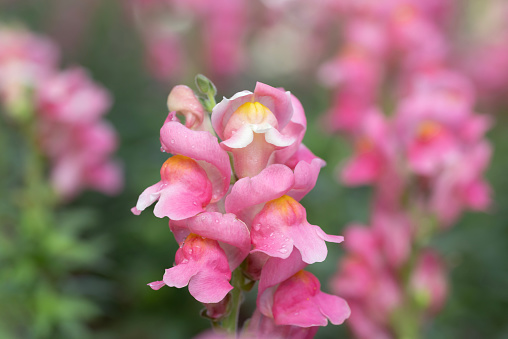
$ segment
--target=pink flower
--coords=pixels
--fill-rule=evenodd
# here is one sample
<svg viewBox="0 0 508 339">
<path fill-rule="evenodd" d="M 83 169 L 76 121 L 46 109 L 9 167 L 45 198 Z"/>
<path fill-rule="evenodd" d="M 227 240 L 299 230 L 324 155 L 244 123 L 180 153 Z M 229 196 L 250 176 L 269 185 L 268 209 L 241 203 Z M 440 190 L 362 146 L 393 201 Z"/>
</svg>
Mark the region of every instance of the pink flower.
<svg viewBox="0 0 508 339">
<path fill-rule="evenodd" d="M 170 227 L 174 233 L 177 240 L 180 244 L 180 248 L 177 252 L 175 260 L 175 266 L 166 270 L 162 281 L 158 281 L 148 284 L 154 289 L 158 289 L 165 285 L 179 288 L 189 285 L 189 292 L 199 301 L 205 303 L 219 303 L 233 287 L 229 283 L 232 270 L 236 269 L 248 254 L 250 247 L 250 236 L 246 225 L 231 214 L 223 214 L 215 212 L 206 212 L 180 222 L 170 221 Z"/>
<path fill-rule="evenodd" d="M 473 113 L 472 108 L 473 95 L 470 84 L 462 77 L 453 73 L 442 72 L 437 75 L 428 77 L 418 78 L 412 94 L 402 102 L 398 109 L 395 123 L 400 142 L 406 150 L 410 168 L 418 174 L 429 176 L 437 173 L 449 159 L 479 140 L 488 127 L 489 123 L 487 119 Z"/>
<path fill-rule="evenodd" d="M 393 339 L 391 332 L 386 323 L 380 323 L 373 319 L 371 315 L 358 303 L 353 301 L 348 301 L 351 309 L 351 316 L 348 320 L 348 324 L 355 338 L 362 339 Z"/>
<path fill-rule="evenodd" d="M 25 98 L 28 90 L 36 88 L 40 82 L 55 71 L 59 56 L 58 50 L 52 42 L 45 38 L 31 33 L 25 30 L 5 27 L 0 27 L 0 98 L 8 110 L 15 110 L 16 106 L 20 104 L 20 100 L 30 100 Z"/>
<path fill-rule="evenodd" d="M 446 163 L 442 172 L 436 177 L 432 183 L 432 192 L 430 200 L 430 209 L 436 213 L 439 219 L 444 225 L 449 226 L 457 219 L 464 208 L 470 208 L 476 210 L 485 210 L 489 207 L 491 190 L 488 184 L 482 177 L 485 170 L 489 163 L 491 154 L 491 146 L 485 141 L 474 146 L 466 152 L 459 154 L 452 158 Z"/>
<path fill-rule="evenodd" d="M 336 325 L 342 324 L 350 315 L 350 310 L 345 300 L 337 296 L 324 293 L 320 291 L 320 284 L 317 278 L 310 273 L 302 270 L 298 272 L 286 280 L 282 282 L 276 287 L 272 287 L 270 291 L 264 293 L 272 293 L 272 302 L 271 314 L 274 320 L 277 325 L 290 325 L 302 327 L 327 326 L 328 320 Z"/>
<path fill-rule="evenodd" d="M 390 315 L 401 305 L 403 298 L 403 291 L 396 278 L 396 274 L 392 269 L 395 265 L 391 265 L 386 251 L 391 243 L 387 233 L 379 233 L 378 229 L 355 225 L 348 227 L 345 233 L 346 240 L 345 244 L 348 255 L 341 261 L 339 273 L 333 278 L 331 283 L 334 293 L 342 296 L 351 304 L 352 312 L 350 324 L 354 333 L 360 338 L 387 338 L 382 335 L 388 333 Z M 383 242 L 385 235 L 387 243 Z M 398 266 L 399 268 L 401 263 L 395 262 Z"/>
<path fill-rule="evenodd" d="M 205 44 L 207 51 L 207 60 L 210 71 L 219 76 L 227 76 L 236 74 L 241 70 L 245 63 L 245 56 L 243 43 L 247 32 L 249 18 L 248 13 L 248 2 L 244 0 L 217 0 L 214 5 L 209 7 L 204 19 L 204 27 L 203 32 Z"/>
<path fill-rule="evenodd" d="M 158 80 L 163 81 L 167 81 L 176 76 L 179 76 L 185 65 L 183 51 L 183 45 L 178 35 L 174 32 L 162 29 L 154 29 L 153 31 L 146 34 L 145 40 L 146 48 L 145 63 L 152 76 Z"/>
<path fill-rule="evenodd" d="M 379 180 L 394 157 L 393 152 L 393 140 L 390 131 L 390 127 L 380 112 L 372 108 L 364 117 L 360 125 L 353 136 L 355 147 L 355 153 L 352 159 L 347 162 L 341 172 L 341 181 L 348 185 L 357 185 L 373 183 Z"/>
<path fill-rule="evenodd" d="M 239 180 L 234 184 L 225 200 L 225 210 L 229 213 L 233 213 L 237 215 L 250 226 L 254 217 L 263 207 L 265 203 L 271 200 L 279 198 L 289 192 L 295 183 L 295 178 L 290 168 L 284 165 L 278 164 L 273 164 L 264 169 L 257 175 L 251 178 L 246 177 Z"/>
<path fill-rule="evenodd" d="M 311 264 L 315 262 L 322 262 L 326 258 L 327 252 L 325 241 L 339 243 L 343 241 L 343 237 L 339 236 L 332 236 L 323 232 L 320 227 L 309 224 L 306 219 L 306 209 L 290 196 L 285 195 L 281 197 L 266 203 L 262 210 L 257 214 L 252 223 L 251 233 L 253 248 L 253 252 L 262 252 L 272 257 L 287 258 L 292 252 L 294 246 L 301 254 L 304 262 Z"/>
<path fill-rule="evenodd" d="M 331 132 L 340 131 L 353 134 L 357 131 L 367 113 L 372 109 L 372 102 L 371 97 L 367 98 L 362 94 L 356 93 L 346 87 L 335 93 L 331 107 L 326 113 L 323 128 Z"/>
<path fill-rule="evenodd" d="M 313 189 L 317 181 L 320 169 L 326 165 L 325 161 L 314 155 L 304 144 L 300 144 L 298 149 L 286 163 L 293 171 L 295 180 L 293 187 L 287 194 L 296 200 L 299 201 L 309 192 Z"/>
<path fill-rule="evenodd" d="M 233 153 L 235 168 L 238 177 L 242 178 L 247 176 L 251 177 L 257 174 L 266 167 L 273 152 L 277 149 L 289 146 L 296 141 L 296 136 L 287 136 L 280 133 L 290 121 L 293 114 L 293 108 L 290 93 L 269 86 L 258 82 L 253 93 L 245 91 L 236 94 L 230 99 L 223 99 L 212 111 L 212 124 L 219 137 L 223 140 L 220 145 L 225 149 Z"/>
<path fill-rule="evenodd" d="M 170 112 L 174 112 L 181 115 L 185 118 L 185 126 L 190 129 L 197 130 L 205 130 L 212 131 L 208 115 L 205 111 L 192 89 L 184 85 L 178 85 L 173 88 L 170 93 L 167 100 L 167 106 Z"/>
<path fill-rule="evenodd" d="M 117 148 L 117 140 L 114 128 L 102 121 L 91 124 L 80 124 L 76 125 L 56 124 L 46 121 L 42 121 L 39 132 L 42 148 L 51 160 L 52 164 L 50 179 L 53 186 L 59 195 L 65 199 L 74 198 L 83 188 L 90 187 L 107 194 L 116 194 L 122 189 L 122 170 L 118 163 L 110 160 L 111 153 Z"/>
<path fill-rule="evenodd" d="M 378 239 L 380 249 L 383 253 L 387 264 L 393 268 L 401 268 L 407 262 L 410 257 L 414 238 L 411 220 L 409 218 L 406 214 L 400 211 L 396 212 L 378 208 L 373 211 L 372 222 L 372 226 Z"/>
<path fill-rule="evenodd" d="M 448 285 L 444 266 L 436 252 L 428 250 L 421 253 L 410 281 L 411 290 L 415 298 L 420 304 L 423 307 L 433 313 L 437 312 L 441 309 L 445 302 L 448 290 Z"/>
<path fill-rule="evenodd" d="M 39 88 L 37 93 L 38 99 L 38 108 L 41 114 L 47 118 L 56 122 L 67 124 L 81 124 L 94 122 L 98 119 L 107 111 L 111 104 L 111 99 L 107 91 L 92 81 L 85 70 L 81 68 L 74 68 L 55 75 L 46 79 Z"/>
<path fill-rule="evenodd" d="M 158 200 L 153 213 L 160 218 L 167 216 L 171 219 L 178 220 L 189 218 L 204 210 L 209 203 L 214 203 L 221 199 L 228 190 L 231 172 L 228 154 L 220 148 L 216 138 L 206 131 L 192 131 L 177 121 L 168 120 L 161 129 L 161 143 L 164 150 L 175 155 L 167 160 L 161 169 L 161 181 L 147 188 L 140 196 L 136 205 L 132 210 L 133 214 L 138 214 L 151 204 Z"/>
<path fill-rule="evenodd" d="M 167 216 L 171 219 L 180 220 L 191 217 L 200 212 L 204 211 L 204 207 L 209 204 L 212 198 L 212 184 L 208 178 L 206 171 L 193 159 L 179 155 L 175 155 L 167 160 L 163 165 L 161 169 L 161 181 L 147 188 L 140 196 L 136 205 L 132 210 L 133 214 L 138 214 L 154 202 L 158 200 L 154 210 L 155 216 L 162 218 Z"/>
<path fill-rule="evenodd" d="M 492 35 L 497 39 L 501 36 L 500 41 L 491 41 L 475 46 L 466 54 L 463 68 L 468 75 L 472 78 L 481 96 L 481 98 L 491 102 L 502 101 L 506 100 L 505 94 L 508 87 L 508 47 L 505 42 L 508 32 L 499 34 Z"/>
<path fill-rule="evenodd" d="M 230 193 L 226 198 L 225 203 L 226 212 L 234 213 L 238 215 L 250 225 L 254 217 L 262 208 L 266 202 L 279 198 L 286 194 L 297 200 L 301 200 L 315 185 L 320 169 L 325 164 L 323 160 L 315 156 L 302 144 L 298 151 L 289 159 L 287 165 L 276 164 L 268 166 L 257 175 L 251 178 L 247 177 L 238 180 L 233 186 Z"/>
<path fill-rule="evenodd" d="M 351 43 L 346 45 L 337 58 L 323 65 L 319 71 L 319 76 L 322 82 L 329 87 L 336 87 L 343 86 L 347 92 L 366 98 L 369 102 L 373 100 L 382 79 L 383 71 L 382 64 L 377 56 L 371 55 L 369 51 L 362 46 Z"/>
<path fill-rule="evenodd" d="M 232 271 L 248 256 L 251 246 L 250 234 L 246 224 L 239 219 L 232 213 L 223 214 L 218 212 L 211 212 L 207 211 L 199 214 L 197 216 L 180 221 L 170 220 L 169 225 L 178 243 L 182 244 L 187 236 L 191 233 L 196 234 L 202 237 L 219 241 L 221 247 L 225 252 L 227 256 L 231 271 Z"/>
<path fill-rule="evenodd" d="M 302 141 L 306 131 L 307 121 L 303 107 L 300 102 L 295 96 L 291 94 L 291 101 L 293 109 L 293 113 L 289 122 L 281 131 L 282 134 L 292 136 L 296 138 L 295 142 L 289 146 L 279 149 L 274 152 L 273 162 L 285 164 L 293 168 L 295 168 L 287 163 L 295 157 L 295 153 L 299 150 L 302 145 Z M 312 159 L 308 159 L 310 163 Z"/>
<path fill-rule="evenodd" d="M 190 130 L 177 121 L 172 121 L 169 119 L 162 127 L 160 133 L 160 139 L 163 150 L 168 153 L 186 156 L 195 160 L 206 172 L 208 177 L 212 184 L 212 203 L 221 199 L 229 189 L 231 174 L 231 167 L 228 154 L 219 145 L 216 137 L 205 131 L 194 131 Z"/>
<path fill-rule="evenodd" d="M 204 238 L 198 235 L 191 233 L 185 240 L 176 254 L 175 261 L 175 266 L 166 270 L 162 281 L 153 282 L 147 285 L 156 290 L 165 285 L 172 287 L 182 288 L 188 285 L 190 294 L 199 301 L 205 303 L 216 303 L 222 300 L 233 287 L 229 283 L 231 276 L 231 271 L 228 264 L 228 260 L 224 251 L 215 240 Z"/>
</svg>

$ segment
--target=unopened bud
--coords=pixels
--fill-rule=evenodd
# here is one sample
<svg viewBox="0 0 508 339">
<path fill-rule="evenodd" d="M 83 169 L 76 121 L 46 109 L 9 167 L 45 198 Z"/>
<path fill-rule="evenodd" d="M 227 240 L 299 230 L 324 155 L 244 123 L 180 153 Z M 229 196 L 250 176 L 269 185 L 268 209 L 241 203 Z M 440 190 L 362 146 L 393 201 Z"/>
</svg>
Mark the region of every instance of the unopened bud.
<svg viewBox="0 0 508 339">
<path fill-rule="evenodd" d="M 205 76 L 201 74 L 198 74 L 195 78 L 195 82 L 198 89 L 201 93 L 213 96 L 215 96 L 217 92 L 216 88 L 212 81 Z"/>
</svg>

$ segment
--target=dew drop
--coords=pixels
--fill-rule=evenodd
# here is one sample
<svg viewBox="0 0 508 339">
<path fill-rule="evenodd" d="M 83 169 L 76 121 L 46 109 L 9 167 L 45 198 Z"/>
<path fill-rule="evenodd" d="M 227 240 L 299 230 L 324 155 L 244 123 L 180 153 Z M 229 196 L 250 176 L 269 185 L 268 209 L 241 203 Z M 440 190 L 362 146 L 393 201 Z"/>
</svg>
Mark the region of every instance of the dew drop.
<svg viewBox="0 0 508 339">
<path fill-rule="evenodd" d="M 286 237 L 285 240 L 285 241 L 289 241 L 290 239 Z"/>
<path fill-rule="evenodd" d="M 270 237 L 273 237 L 274 236 L 274 232 L 272 232 L 271 234 L 270 232 Z"/>
<path fill-rule="evenodd" d="M 161 152 L 165 153 L 166 152 L 164 148 L 161 146 L 160 148 Z"/>
<path fill-rule="evenodd" d="M 170 140 L 171 144 L 174 144 L 176 142 L 174 141 L 176 140 L 172 139 Z"/>
<path fill-rule="evenodd" d="M 217 219 L 215 219 L 215 223 L 219 223 L 219 220 Z"/>
<path fill-rule="evenodd" d="M 195 145 L 192 145 L 191 148 L 194 149 L 195 147 Z"/>
<path fill-rule="evenodd" d="M 280 251 L 280 253 L 284 254 L 287 253 L 288 250 L 284 248 L 281 248 Z"/>
<path fill-rule="evenodd" d="M 194 206 L 197 206 L 198 204 L 195 200 L 193 203 Z"/>
<path fill-rule="evenodd" d="M 259 224 L 255 224 L 254 226 L 254 230 L 256 231 L 259 231 L 261 226 L 261 224 L 257 223 Z"/>
<path fill-rule="evenodd" d="M 203 214 L 201 217 L 201 220 L 205 220 L 206 218 Z"/>
</svg>

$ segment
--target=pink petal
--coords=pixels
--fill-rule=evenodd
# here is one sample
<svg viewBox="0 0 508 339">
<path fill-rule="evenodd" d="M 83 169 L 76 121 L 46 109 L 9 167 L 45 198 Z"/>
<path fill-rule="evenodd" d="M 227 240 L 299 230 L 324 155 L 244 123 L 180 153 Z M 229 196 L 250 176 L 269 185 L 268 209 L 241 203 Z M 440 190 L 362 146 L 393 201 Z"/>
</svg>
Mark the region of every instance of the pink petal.
<svg viewBox="0 0 508 339">
<path fill-rule="evenodd" d="M 383 160 L 377 152 L 370 152 L 363 154 L 358 154 L 348 161 L 341 172 L 341 182 L 347 185 L 363 185 L 372 183 L 376 181 L 382 173 L 383 167 Z"/>
<path fill-rule="evenodd" d="M 224 214 L 216 212 L 206 212 L 198 215 L 193 218 L 189 219 L 187 225 L 190 232 L 197 234 L 206 238 L 213 239 L 230 246 L 223 247 L 225 250 L 230 263 L 230 269 L 233 270 L 246 258 L 250 250 L 251 244 L 251 240 L 249 231 L 246 225 L 233 214 Z"/>
<path fill-rule="evenodd" d="M 319 308 L 322 314 L 329 319 L 332 324 L 337 325 L 341 324 L 351 315 L 351 311 L 347 302 L 343 299 L 337 296 L 320 292 L 315 296 L 314 300 L 319 306 Z"/>
<path fill-rule="evenodd" d="M 225 127 L 234 112 L 243 104 L 252 100 L 254 96 L 253 92 L 247 91 L 243 91 L 237 93 L 229 99 L 225 98 L 214 107 L 212 113 L 211 117 L 212 125 L 214 129 L 220 138 L 224 140 L 224 133 Z"/>
<path fill-rule="evenodd" d="M 189 281 L 189 293 L 197 300 L 203 303 L 216 303 L 221 301 L 233 288 L 229 283 L 230 275 L 220 274 L 211 270 L 202 270 Z"/>
<path fill-rule="evenodd" d="M 135 207 L 132 212 L 137 215 L 142 211 L 159 199 L 161 191 L 164 187 L 164 185 L 161 181 L 147 188 L 143 191 L 139 197 Z"/>
<path fill-rule="evenodd" d="M 294 169 L 295 183 L 288 195 L 292 197 L 298 201 L 302 199 L 305 195 L 313 189 L 317 181 L 321 167 L 325 166 L 325 162 L 321 159 L 316 157 L 309 163 L 305 161 L 300 161 Z"/>
<path fill-rule="evenodd" d="M 280 325 L 294 325 L 302 327 L 323 326 L 327 326 L 327 314 L 331 315 L 334 321 L 342 322 L 348 317 L 350 313 L 346 303 L 340 297 L 325 294 L 320 291 L 320 284 L 317 278 L 309 272 L 300 271 L 287 280 L 281 283 L 274 294 L 273 311 L 275 322 Z M 326 314 L 321 311 L 324 309 Z"/>
<path fill-rule="evenodd" d="M 327 255 L 327 249 L 324 238 L 327 236 L 327 241 L 341 242 L 344 238 L 336 236 L 336 237 L 326 235 L 320 228 L 319 226 L 315 226 L 305 222 L 291 227 L 291 238 L 293 239 L 294 245 L 301 253 L 303 261 L 309 264 L 317 262 L 321 262 L 325 260 Z"/>
<path fill-rule="evenodd" d="M 308 263 L 321 262 L 326 258 L 327 250 L 325 240 L 336 242 L 341 242 L 344 238 L 337 236 L 330 236 L 324 233 L 318 226 L 310 225 L 306 220 L 306 211 L 297 201 L 288 196 L 283 196 L 267 203 L 263 209 L 259 212 L 252 222 L 251 237 L 254 248 L 252 252 L 262 252 L 274 257 L 287 258 L 293 250 L 293 244 L 300 252 L 304 262 Z"/>
<path fill-rule="evenodd" d="M 305 113 L 303 108 L 299 100 L 293 95 L 291 95 L 291 99 L 293 108 L 293 114 L 290 121 L 287 126 L 280 130 L 281 134 L 291 137 L 295 139 L 294 143 L 284 148 L 275 151 L 275 163 L 281 163 L 286 164 L 287 161 L 296 153 L 300 146 L 304 136 L 306 129 L 307 123 Z M 293 167 L 293 166 L 287 165 Z"/>
<path fill-rule="evenodd" d="M 293 114 L 293 110 L 291 97 L 290 92 L 284 92 L 283 90 L 276 88 L 270 86 L 259 82 L 257 82 L 254 92 L 255 100 L 258 101 L 269 109 L 274 114 L 277 119 L 279 125 L 279 129 L 282 130 L 289 122 Z"/>
<path fill-rule="evenodd" d="M 218 201 L 228 191 L 230 182 L 231 172 L 230 160 L 228 154 L 219 146 L 217 138 L 204 131 L 196 131 L 190 130 L 178 122 L 171 121 L 164 124 L 160 131 L 161 139 L 161 143 L 166 152 L 173 154 L 178 154 L 186 156 L 198 161 L 198 163 L 205 162 L 210 166 L 202 166 L 206 171 L 211 182 L 213 191 L 212 202 Z"/>
<path fill-rule="evenodd" d="M 175 261 L 176 266 L 166 270 L 163 280 L 166 285 L 179 288 L 189 285 L 189 292 L 199 301 L 205 303 L 216 303 L 222 300 L 233 287 L 228 283 L 231 278 L 231 273 L 226 255 L 215 240 L 207 239 L 191 233 L 187 238 L 181 247 L 177 252 Z"/>
<path fill-rule="evenodd" d="M 308 265 L 302 261 L 300 253 L 297 251 L 292 251 L 291 255 L 287 259 L 283 259 L 274 257 L 268 259 L 262 269 L 259 283 L 258 292 L 257 304 L 262 313 L 268 316 L 272 316 L 273 295 L 274 289 L 269 290 L 269 289 L 286 280 Z"/>
<path fill-rule="evenodd" d="M 232 188 L 231 193 L 226 197 L 225 204 L 226 212 L 233 213 L 239 216 L 244 220 L 242 212 L 253 206 L 261 204 L 279 197 L 283 195 L 290 190 L 294 183 L 294 176 L 292 171 L 287 166 L 275 164 L 266 168 L 256 176 L 251 178 L 247 177 L 241 179 L 236 182 Z"/>
<path fill-rule="evenodd" d="M 202 124 L 205 114 L 203 107 L 195 95 L 193 90 L 187 86 L 183 85 L 178 85 L 172 89 L 167 99 L 167 106 L 170 111 L 174 111 L 181 114 L 185 117 L 185 125 L 189 128 L 197 128 Z"/>
<path fill-rule="evenodd" d="M 164 281 L 154 281 L 156 282 L 152 282 L 146 285 L 150 286 L 153 290 L 158 290 L 167 284 L 164 283 Z"/>
<path fill-rule="evenodd" d="M 154 215 L 159 218 L 168 217 L 171 219 L 178 220 L 186 219 L 204 211 L 202 206 L 204 202 L 201 200 L 202 196 L 201 192 L 192 192 L 184 191 L 185 187 L 178 185 L 171 185 L 173 186 L 168 186 L 161 191 L 159 200 L 155 206 L 154 211 Z"/>
<path fill-rule="evenodd" d="M 254 139 L 254 133 L 250 125 L 244 125 L 239 129 L 229 138 L 220 144 L 226 146 L 225 149 L 230 151 L 233 149 L 238 149 L 246 147 L 252 143 Z"/>
</svg>

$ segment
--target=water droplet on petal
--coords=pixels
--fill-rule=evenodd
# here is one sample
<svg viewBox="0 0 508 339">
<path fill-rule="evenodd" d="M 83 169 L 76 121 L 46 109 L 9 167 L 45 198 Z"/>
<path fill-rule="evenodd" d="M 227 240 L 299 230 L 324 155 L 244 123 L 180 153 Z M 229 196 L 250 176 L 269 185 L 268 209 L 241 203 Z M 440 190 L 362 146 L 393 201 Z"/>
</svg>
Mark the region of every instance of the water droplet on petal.
<svg viewBox="0 0 508 339">
<path fill-rule="evenodd" d="M 195 145 L 191 145 L 191 148 L 194 149 L 195 147 Z"/>
<path fill-rule="evenodd" d="M 161 152 L 165 153 L 166 152 L 164 148 L 161 146 L 160 148 Z"/>
<path fill-rule="evenodd" d="M 171 144 L 174 144 L 176 142 L 174 141 L 176 140 L 172 139 L 170 140 Z"/>
<path fill-rule="evenodd" d="M 201 220 L 205 220 L 206 218 L 203 214 L 201 217 Z"/>
<path fill-rule="evenodd" d="M 217 219 L 214 220 L 216 221 L 214 222 L 219 223 L 219 220 Z"/>
<path fill-rule="evenodd" d="M 259 224 L 255 224 L 254 226 L 254 230 L 256 231 L 259 231 L 261 226 L 261 224 L 257 223 Z"/>
<path fill-rule="evenodd" d="M 195 200 L 193 203 L 194 206 L 197 206 L 198 204 Z"/>
<path fill-rule="evenodd" d="M 274 232 L 272 232 L 271 234 L 270 232 L 270 237 L 273 237 L 274 236 Z"/>
<path fill-rule="evenodd" d="M 281 248 L 280 251 L 280 253 L 284 254 L 287 253 L 288 250 L 284 248 Z"/>
</svg>

